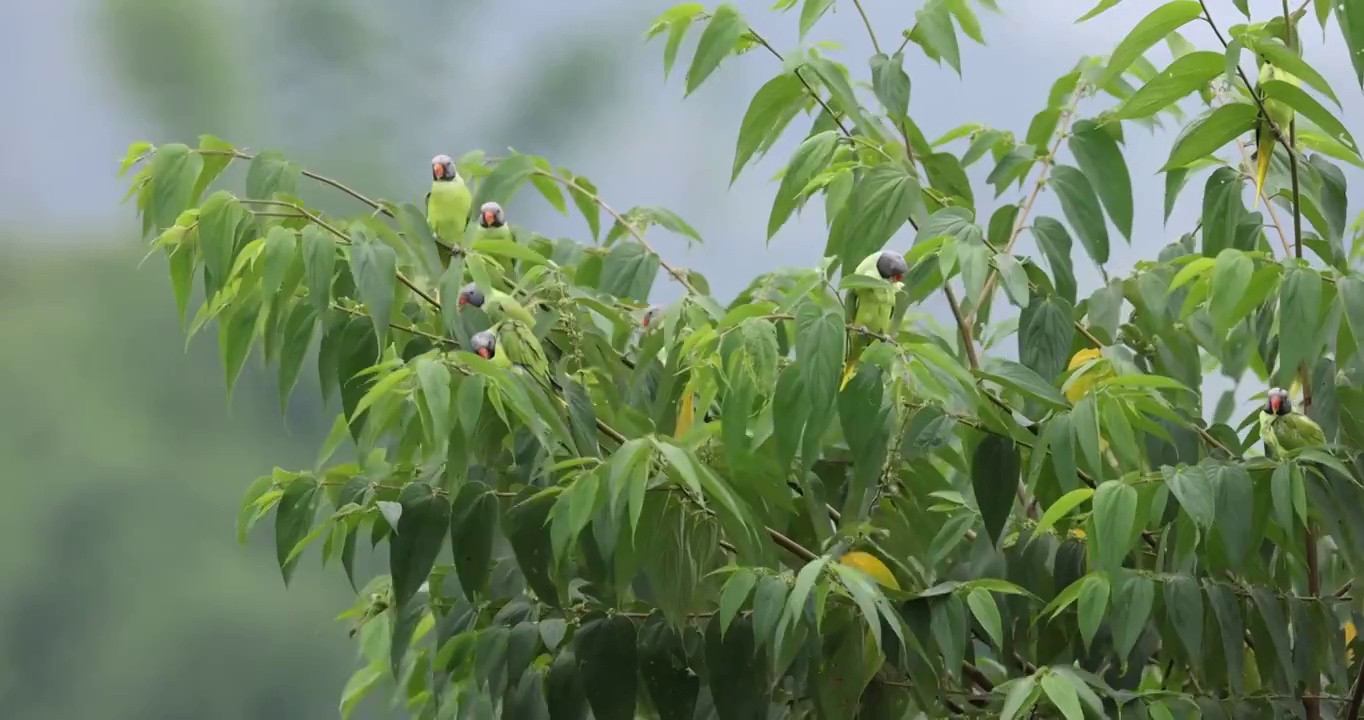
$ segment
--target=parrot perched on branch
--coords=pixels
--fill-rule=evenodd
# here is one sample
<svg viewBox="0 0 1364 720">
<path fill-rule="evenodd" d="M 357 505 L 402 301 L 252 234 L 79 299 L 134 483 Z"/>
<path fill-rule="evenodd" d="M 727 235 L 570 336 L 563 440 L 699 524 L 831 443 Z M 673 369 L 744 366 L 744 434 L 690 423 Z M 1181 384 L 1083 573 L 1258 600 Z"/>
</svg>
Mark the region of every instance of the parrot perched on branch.
<svg viewBox="0 0 1364 720">
<path fill-rule="evenodd" d="M 452 255 L 446 246 L 459 246 L 463 241 L 472 205 L 472 195 L 464 180 L 460 177 L 450 156 L 442 154 L 432 158 L 433 186 L 426 196 L 426 214 L 428 224 L 432 232 L 444 245 L 438 245 L 438 252 L 443 266 L 448 266 Z"/>
<path fill-rule="evenodd" d="M 470 339 L 472 351 L 483 359 L 488 360 L 497 366 L 510 369 L 511 363 L 504 354 L 498 354 L 496 336 L 491 332 L 485 330 L 474 334 Z"/>
<path fill-rule="evenodd" d="M 1263 105 L 1268 117 L 1261 113 L 1256 125 L 1256 194 L 1253 208 L 1257 208 L 1263 191 L 1263 185 L 1267 175 L 1277 140 L 1275 133 L 1275 126 L 1286 141 L 1289 137 L 1289 129 L 1294 116 L 1293 108 L 1282 101 L 1264 98 L 1260 87 L 1273 80 L 1283 81 L 1296 86 L 1300 84 L 1298 79 L 1262 58 L 1257 84 L 1257 94 L 1261 95 Z M 1288 148 L 1289 153 L 1294 152 L 1293 148 Z"/>
<path fill-rule="evenodd" d="M 460 305 L 468 304 L 482 309 L 496 323 L 490 330 L 496 339 L 490 351 L 495 355 L 500 354 L 510 363 L 523 366 L 547 386 L 551 385 L 548 360 L 540 343 L 533 333 L 535 318 L 528 310 L 509 294 L 493 289 L 485 295 L 472 283 L 462 289 L 458 301 Z"/>
<path fill-rule="evenodd" d="M 845 303 L 850 324 L 864 328 L 872 333 L 883 335 L 889 333 L 896 302 L 896 295 L 903 286 L 902 282 L 909 269 L 902 255 L 892 251 L 881 251 L 867 256 L 855 270 L 855 274 L 882 279 L 891 283 L 891 287 L 867 288 L 852 288 Z M 872 339 L 862 333 L 853 333 L 849 339 L 848 357 L 842 380 L 843 387 L 855 373 L 856 362 Z"/>
<path fill-rule="evenodd" d="M 1294 410 L 1290 401 L 1288 392 L 1280 388 L 1271 388 L 1268 392 L 1265 406 L 1260 415 L 1260 433 L 1267 450 L 1272 450 L 1275 457 L 1280 456 L 1286 452 L 1325 444 L 1325 435 L 1323 430 L 1317 423 L 1300 412 Z"/>
<path fill-rule="evenodd" d="M 490 201 L 482 205 L 478 216 L 479 226 L 475 236 L 475 240 L 494 239 L 500 239 L 511 240 L 512 236 L 510 229 L 506 224 L 504 211 L 500 204 Z"/>
</svg>

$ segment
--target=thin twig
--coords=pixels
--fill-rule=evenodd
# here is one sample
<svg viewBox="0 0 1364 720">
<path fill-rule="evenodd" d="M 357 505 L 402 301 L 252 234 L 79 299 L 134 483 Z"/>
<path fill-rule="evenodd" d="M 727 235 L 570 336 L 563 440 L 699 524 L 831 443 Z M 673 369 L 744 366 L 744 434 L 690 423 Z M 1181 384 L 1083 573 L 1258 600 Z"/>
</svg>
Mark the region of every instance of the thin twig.
<svg viewBox="0 0 1364 720">
<path fill-rule="evenodd" d="M 1239 63 L 1236 64 L 1236 71 L 1260 111 L 1262 118 L 1268 125 L 1275 136 L 1276 140 L 1292 151 L 1283 131 L 1278 126 L 1269 115 L 1260 96 Z M 1208 8 L 1205 0 L 1198 0 L 1204 12 L 1204 19 L 1211 28 L 1221 45 L 1226 48 L 1229 44 L 1215 23 Z"/>
<path fill-rule="evenodd" d="M 957 324 L 970 369 L 978 371 L 980 367 L 975 345 L 970 326 L 964 317 L 955 293 L 950 284 L 945 279 L 943 289 L 950 309 Z"/>
<path fill-rule="evenodd" d="M 394 217 L 393 213 L 380 203 L 335 180 L 302 167 L 300 174 L 311 179 L 334 188 L 369 206 L 374 210 L 392 218 Z M 237 150 L 197 149 L 193 151 L 203 155 L 226 155 L 240 160 L 250 161 L 255 159 L 255 155 Z"/>
<path fill-rule="evenodd" d="M 861 17 L 866 29 L 875 53 L 882 54 L 881 47 L 869 18 L 860 0 L 853 0 L 853 4 Z"/>
<path fill-rule="evenodd" d="M 1058 135 L 1050 150 L 1040 161 L 1040 170 L 1033 187 L 1020 206 L 1019 212 L 1009 236 L 1001 252 L 1005 254 L 1010 253 L 1022 231 L 1027 225 L 1029 216 L 1038 198 L 1048 182 L 1050 173 L 1061 144 L 1068 135 L 1070 124 L 1085 88 L 1077 87 L 1074 91 L 1071 100 L 1058 122 Z M 991 268 L 981 292 L 971 307 L 967 319 L 968 323 L 974 325 L 977 313 L 988 304 L 999 277 L 998 268 Z"/>
</svg>

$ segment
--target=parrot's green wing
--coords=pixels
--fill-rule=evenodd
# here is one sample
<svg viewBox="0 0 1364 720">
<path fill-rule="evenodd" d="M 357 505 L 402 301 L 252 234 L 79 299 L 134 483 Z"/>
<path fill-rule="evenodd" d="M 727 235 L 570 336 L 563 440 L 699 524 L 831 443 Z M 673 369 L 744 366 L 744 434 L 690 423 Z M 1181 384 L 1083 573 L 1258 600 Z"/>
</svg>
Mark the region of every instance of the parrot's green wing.
<svg viewBox="0 0 1364 720">
<path fill-rule="evenodd" d="M 508 361 L 524 367 L 545 384 L 549 384 L 549 366 L 547 358 L 539 341 L 534 335 L 529 325 L 513 320 L 504 320 L 491 329 L 498 338 L 498 355 L 504 356 Z"/>
<path fill-rule="evenodd" d="M 1254 207 L 1258 207 L 1258 203 L 1263 191 L 1263 185 L 1267 175 L 1277 140 L 1274 130 L 1276 125 L 1282 135 L 1286 135 L 1294 114 L 1292 108 L 1281 101 L 1268 99 L 1262 99 L 1264 108 L 1272 124 L 1262 114 L 1257 121 L 1256 130 L 1256 193 Z M 1258 86 L 1273 80 L 1284 81 L 1295 85 L 1299 84 L 1297 78 L 1267 62 L 1261 67 L 1258 79 Z"/>
<path fill-rule="evenodd" d="M 1286 450 L 1296 450 L 1324 445 L 1325 441 L 1324 431 L 1315 421 L 1298 412 L 1293 412 L 1289 414 L 1279 417 L 1278 422 L 1274 423 L 1274 434 L 1280 446 Z"/>
<path fill-rule="evenodd" d="M 535 317 L 520 303 L 511 295 L 494 289 L 489 292 L 485 307 L 490 316 L 497 321 L 512 320 L 533 328 L 536 323 Z"/>
</svg>

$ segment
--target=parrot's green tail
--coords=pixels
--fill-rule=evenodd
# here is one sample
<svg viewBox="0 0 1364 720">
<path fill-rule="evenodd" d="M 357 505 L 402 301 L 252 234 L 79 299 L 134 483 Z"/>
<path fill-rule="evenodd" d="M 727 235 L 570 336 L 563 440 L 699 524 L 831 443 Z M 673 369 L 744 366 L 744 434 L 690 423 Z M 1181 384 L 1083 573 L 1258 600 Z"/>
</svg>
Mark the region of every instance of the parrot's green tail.
<svg viewBox="0 0 1364 720">
<path fill-rule="evenodd" d="M 1269 168 L 1273 153 L 1275 139 L 1273 135 L 1273 129 L 1266 127 L 1259 132 L 1257 155 L 1256 188 L 1253 209 L 1258 209 L 1258 204 L 1263 193 L 1263 187 Z"/>
</svg>

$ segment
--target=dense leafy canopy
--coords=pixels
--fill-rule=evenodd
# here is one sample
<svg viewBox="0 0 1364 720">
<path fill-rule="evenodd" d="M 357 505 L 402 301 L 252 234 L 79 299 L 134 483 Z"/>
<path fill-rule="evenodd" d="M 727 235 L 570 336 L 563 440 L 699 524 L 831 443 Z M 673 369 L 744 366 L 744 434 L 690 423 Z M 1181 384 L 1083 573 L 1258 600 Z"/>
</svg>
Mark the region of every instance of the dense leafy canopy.
<svg viewBox="0 0 1364 720">
<path fill-rule="evenodd" d="M 1324 29 L 1334 16 L 1364 82 L 1364 15 L 1354 3 L 1307 2 L 1298 12 L 1217 30 L 1223 47 L 1199 51 L 1178 30 L 1212 18 L 1197 0 L 1173 0 L 1150 11 L 1107 58 L 1084 58 L 1056 84 L 1024 135 L 969 123 L 930 143 L 913 121 L 908 45 L 962 73 L 960 36 L 984 42 L 968 0 L 928 0 L 890 54 L 867 22 L 873 54 L 865 71 L 836 63 L 810 45 L 783 56 L 731 5 L 679 4 L 648 31 L 665 37 L 664 70 L 672 70 L 690 29 L 701 26 L 684 85 L 688 95 L 734 55 L 757 48 L 775 57 L 781 72 L 757 91 L 739 129 L 732 175 L 766 153 L 798 117 L 813 119 L 775 189 L 768 241 L 809 201 L 823 202 L 829 228 L 822 266 L 763 273 L 727 307 L 711 297 L 705 278 L 658 255 L 651 232 L 702 240 L 689 223 L 661 206 L 614 211 L 587 179 L 537 156 L 466 153 L 456 164 L 475 196 L 509 208 L 511 239 L 467 232 L 445 267 L 420 206 L 377 201 L 269 151 L 251 155 L 206 135 L 199 146 L 134 144 L 125 162 L 152 252 L 167 256 L 177 304 L 191 336 L 215 323 L 229 392 L 253 348 L 277 367 L 283 404 L 315 347 L 323 394 L 342 408 L 313 468 L 262 476 L 247 489 L 238 534 L 270 514 L 285 582 L 309 551 L 339 562 L 358 592 L 350 617 L 365 661 L 343 690 L 341 714 L 382 686 L 417 717 L 616 718 L 1005 716 L 1114 717 L 1344 717 L 1358 707 L 1351 582 L 1364 568 L 1364 280 L 1360 223 L 1349 224 L 1343 162 L 1364 168 L 1356 143 L 1334 112 L 1338 95 L 1299 53 L 1297 25 L 1310 6 Z M 1114 241 L 1137 241 L 1125 132 L 1184 120 L 1194 94 L 1206 109 L 1184 125 L 1163 168 L 1166 218 L 1189 182 L 1204 173 L 1201 222 L 1134 270 L 1078 298 L 1073 249 L 1104 269 Z M 530 309 L 553 370 L 550 382 L 470 352 L 470 338 L 491 325 L 482 309 L 455 301 L 468 283 L 514 295 Z M 1269 458 L 1260 450 L 1259 405 L 1239 419 L 1231 392 L 1209 403 L 1200 390 L 1206 373 L 1293 389 L 1328 441 Z M 851 323 L 841 294 L 886 287 L 851 270 L 883 246 L 902 250 L 908 266 L 887 335 Z M 545 238 L 515 224 L 527 184 L 559 212 L 583 214 L 586 241 Z M 1277 139 L 1263 196 L 1245 207 L 1254 167 L 1243 139 L 1258 127 Z M 354 217 L 324 215 L 299 199 L 300 184 L 319 180 L 362 206 Z M 1016 185 L 1026 194 L 983 215 L 966 169 L 984 160 L 995 199 Z M 911 308 L 936 292 L 946 295 L 956 326 L 943 333 Z M 388 548 L 389 575 L 355 578 L 358 543 Z M 806 36 L 834 0 L 782 0 Z M 1253 83 L 1242 55 L 1272 62 L 1300 82 Z M 665 308 L 646 305 L 661 272 L 683 286 L 685 298 Z M 215 189 L 232 163 L 247 165 L 242 190 Z M 1269 99 L 1292 108 L 1289 127 L 1263 120 Z M 1033 214 L 1043 191 L 1057 194 L 1062 219 Z M 1017 337 L 1017 362 L 983 353 Z M 1013 251 L 1028 231 L 1045 263 Z M 1146 55 L 1163 43 L 1174 58 L 1162 71 Z M 847 349 L 868 344 L 844 383 Z M 1103 0 L 1083 20 L 1118 4 Z"/>
</svg>

